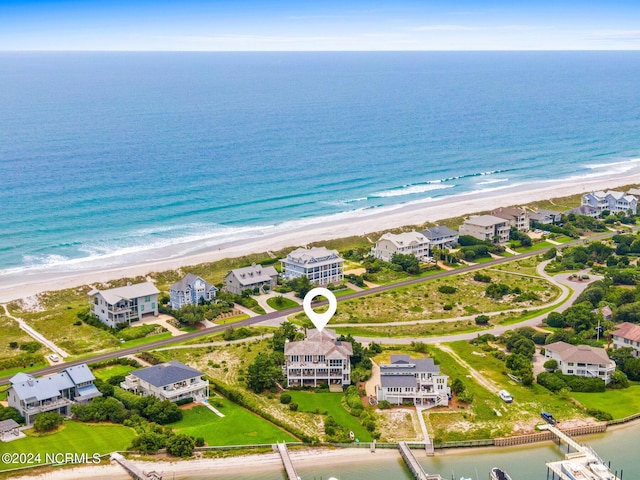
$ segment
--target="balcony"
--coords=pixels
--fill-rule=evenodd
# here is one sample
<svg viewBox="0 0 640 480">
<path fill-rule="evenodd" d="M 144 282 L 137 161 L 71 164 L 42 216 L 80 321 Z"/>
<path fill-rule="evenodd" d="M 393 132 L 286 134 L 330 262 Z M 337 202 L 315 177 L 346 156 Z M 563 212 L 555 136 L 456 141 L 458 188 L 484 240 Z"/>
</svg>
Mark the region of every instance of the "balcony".
<svg viewBox="0 0 640 480">
<path fill-rule="evenodd" d="M 59 399 L 44 401 L 37 405 L 29 404 L 25 405 L 23 404 L 25 411 L 30 415 L 38 413 L 46 412 L 64 407 L 72 404 L 72 402 L 65 398 L 59 398 Z"/>
</svg>

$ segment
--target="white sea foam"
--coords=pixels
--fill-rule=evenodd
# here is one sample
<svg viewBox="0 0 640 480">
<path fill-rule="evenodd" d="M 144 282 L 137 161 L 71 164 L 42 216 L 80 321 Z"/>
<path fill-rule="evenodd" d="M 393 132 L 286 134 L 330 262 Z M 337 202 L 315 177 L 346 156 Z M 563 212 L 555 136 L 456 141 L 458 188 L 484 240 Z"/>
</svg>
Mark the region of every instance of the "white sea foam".
<svg viewBox="0 0 640 480">
<path fill-rule="evenodd" d="M 635 158 L 622 161 L 608 163 L 590 164 L 586 164 L 582 166 L 589 169 L 614 169 L 609 173 L 622 173 L 636 167 L 640 166 L 640 158 Z"/>
<path fill-rule="evenodd" d="M 445 185 L 428 183 L 430 184 L 407 185 L 402 187 L 382 191 L 371 194 L 371 198 L 380 198 L 400 196 L 416 194 L 422 193 L 434 190 L 446 189 L 454 187 L 456 185 Z"/>
<path fill-rule="evenodd" d="M 477 182 L 477 185 L 486 185 L 498 183 L 507 182 L 510 180 L 508 178 L 504 178 L 502 179 L 496 179 Z"/>
</svg>

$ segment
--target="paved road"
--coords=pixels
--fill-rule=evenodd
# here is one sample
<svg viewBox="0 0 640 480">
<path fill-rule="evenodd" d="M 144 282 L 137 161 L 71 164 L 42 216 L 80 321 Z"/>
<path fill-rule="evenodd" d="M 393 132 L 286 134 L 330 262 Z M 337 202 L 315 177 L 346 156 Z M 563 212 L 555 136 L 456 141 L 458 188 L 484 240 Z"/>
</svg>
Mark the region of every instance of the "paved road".
<svg viewBox="0 0 640 480">
<path fill-rule="evenodd" d="M 178 337 L 171 337 L 139 346 L 125 348 L 55 365 L 45 368 L 28 372 L 35 376 L 49 375 L 70 366 L 86 363 L 90 363 L 127 356 L 147 350 L 151 350 L 218 332 L 224 331 L 230 325 L 219 325 L 205 329 L 187 333 Z M 528 258 L 547 252 L 548 248 L 520 254 L 516 257 L 507 257 L 480 264 L 466 266 L 458 269 L 440 272 L 423 277 L 418 277 L 387 285 L 380 286 L 338 297 L 339 302 L 374 294 L 401 287 L 413 285 L 437 279 L 474 271 L 511 262 L 517 259 Z M 233 323 L 233 327 L 248 326 L 302 312 L 302 305 L 284 310 L 256 316 Z M 383 343 L 387 343 L 391 340 L 395 343 L 411 343 L 411 341 L 423 341 L 430 343 L 443 341 L 443 337 L 438 338 L 416 339 L 383 338 L 379 340 Z M 474 338 L 477 334 L 472 332 L 471 336 L 459 335 L 446 337 L 446 341 Z M 588 240 L 592 241 L 612 236 L 616 232 L 607 232 L 593 236 Z M 583 239 L 565 243 L 564 247 L 583 243 Z M 1 377 L 0 385 L 8 382 L 10 377 Z M 314 303 L 314 306 L 321 306 L 328 303 L 325 301 Z M 504 327 L 505 330 L 513 327 Z M 535 321 L 533 319 L 525 323 Z"/>
</svg>

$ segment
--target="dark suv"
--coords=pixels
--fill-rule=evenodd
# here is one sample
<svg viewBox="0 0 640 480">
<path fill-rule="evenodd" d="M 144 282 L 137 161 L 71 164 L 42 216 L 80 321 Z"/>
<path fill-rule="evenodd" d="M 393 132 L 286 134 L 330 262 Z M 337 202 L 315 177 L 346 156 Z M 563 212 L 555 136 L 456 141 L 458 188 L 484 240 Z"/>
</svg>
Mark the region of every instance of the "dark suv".
<svg viewBox="0 0 640 480">
<path fill-rule="evenodd" d="M 541 417 L 547 422 L 552 425 L 554 425 L 558 422 L 557 421 L 550 412 L 541 412 Z"/>
</svg>

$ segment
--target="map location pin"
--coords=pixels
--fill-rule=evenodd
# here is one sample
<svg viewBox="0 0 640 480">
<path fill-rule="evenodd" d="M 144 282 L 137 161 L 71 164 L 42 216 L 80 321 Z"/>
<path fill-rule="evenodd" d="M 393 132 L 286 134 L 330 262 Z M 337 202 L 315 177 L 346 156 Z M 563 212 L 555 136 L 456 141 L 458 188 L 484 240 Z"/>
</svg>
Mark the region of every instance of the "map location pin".
<svg viewBox="0 0 640 480">
<path fill-rule="evenodd" d="M 335 296 L 329 289 L 318 287 L 309 291 L 304 297 L 303 304 L 304 311 L 317 329 L 317 330 L 321 332 L 335 313 L 337 308 L 337 301 Z M 312 309 L 311 304 L 312 300 L 318 296 L 323 296 L 329 301 L 329 307 L 327 311 L 323 313 L 317 313 Z"/>
</svg>

